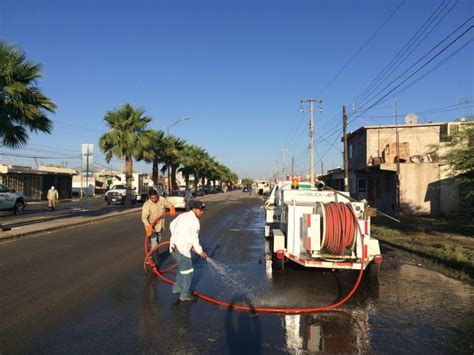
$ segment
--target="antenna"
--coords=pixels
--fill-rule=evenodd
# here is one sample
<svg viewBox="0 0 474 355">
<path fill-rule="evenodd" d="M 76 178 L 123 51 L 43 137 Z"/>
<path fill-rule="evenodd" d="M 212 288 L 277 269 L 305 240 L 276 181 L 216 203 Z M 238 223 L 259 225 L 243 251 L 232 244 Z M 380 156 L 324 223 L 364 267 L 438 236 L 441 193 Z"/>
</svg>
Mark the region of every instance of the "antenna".
<svg viewBox="0 0 474 355">
<path fill-rule="evenodd" d="M 418 115 L 414 113 L 410 113 L 405 116 L 405 123 L 408 124 L 417 124 L 418 122 Z"/>
</svg>

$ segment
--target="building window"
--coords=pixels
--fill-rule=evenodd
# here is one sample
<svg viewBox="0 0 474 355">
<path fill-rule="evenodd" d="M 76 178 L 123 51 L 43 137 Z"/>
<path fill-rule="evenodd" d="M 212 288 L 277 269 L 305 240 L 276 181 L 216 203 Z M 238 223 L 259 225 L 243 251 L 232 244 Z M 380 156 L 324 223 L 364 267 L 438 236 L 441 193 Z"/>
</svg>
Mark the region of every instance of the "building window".
<svg viewBox="0 0 474 355">
<path fill-rule="evenodd" d="M 352 159 L 353 157 L 353 147 L 352 142 L 349 146 L 349 159 Z"/>
<path fill-rule="evenodd" d="M 366 192 L 367 188 L 366 185 L 367 183 L 365 178 L 359 178 L 358 181 L 358 192 Z"/>
</svg>

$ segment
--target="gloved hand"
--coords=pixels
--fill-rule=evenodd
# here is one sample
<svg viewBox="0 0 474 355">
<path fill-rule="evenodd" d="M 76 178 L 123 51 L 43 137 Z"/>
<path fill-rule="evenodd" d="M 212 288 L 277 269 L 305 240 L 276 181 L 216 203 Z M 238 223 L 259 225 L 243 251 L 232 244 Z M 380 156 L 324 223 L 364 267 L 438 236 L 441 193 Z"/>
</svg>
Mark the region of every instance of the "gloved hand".
<svg viewBox="0 0 474 355">
<path fill-rule="evenodd" d="M 146 228 L 146 236 L 149 237 L 151 236 L 153 232 L 153 228 L 152 225 L 148 225 Z"/>
<path fill-rule="evenodd" d="M 173 205 L 170 209 L 170 213 L 169 211 L 170 216 L 172 216 L 172 217 L 176 215 L 176 212 L 174 207 Z"/>
</svg>

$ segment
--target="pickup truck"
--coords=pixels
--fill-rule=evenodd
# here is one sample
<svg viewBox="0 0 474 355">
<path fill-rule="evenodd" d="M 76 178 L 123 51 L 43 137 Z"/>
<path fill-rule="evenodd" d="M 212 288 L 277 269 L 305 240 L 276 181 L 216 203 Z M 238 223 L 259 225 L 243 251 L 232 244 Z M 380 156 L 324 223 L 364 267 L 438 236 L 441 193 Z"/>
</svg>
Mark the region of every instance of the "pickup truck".
<svg viewBox="0 0 474 355">
<path fill-rule="evenodd" d="M 126 190 L 126 185 L 122 184 L 118 185 L 116 185 L 112 186 L 112 188 L 106 192 L 104 198 L 107 204 L 111 205 L 113 203 L 123 203 L 125 202 Z M 137 193 L 133 188 L 131 191 L 131 195 L 132 203 L 136 203 L 137 201 Z"/>
</svg>

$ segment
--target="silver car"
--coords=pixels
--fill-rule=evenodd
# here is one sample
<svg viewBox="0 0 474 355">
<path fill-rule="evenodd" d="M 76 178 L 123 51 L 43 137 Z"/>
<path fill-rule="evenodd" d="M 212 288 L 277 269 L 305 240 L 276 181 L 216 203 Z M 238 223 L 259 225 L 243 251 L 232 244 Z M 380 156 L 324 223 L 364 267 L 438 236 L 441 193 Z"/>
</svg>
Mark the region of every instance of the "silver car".
<svg viewBox="0 0 474 355">
<path fill-rule="evenodd" d="M 17 192 L 13 189 L 8 188 L 6 185 L 0 184 L 0 210 L 5 211 L 12 211 L 16 215 L 22 214 L 26 206 L 26 201 L 25 196 L 21 193 Z"/>
</svg>

